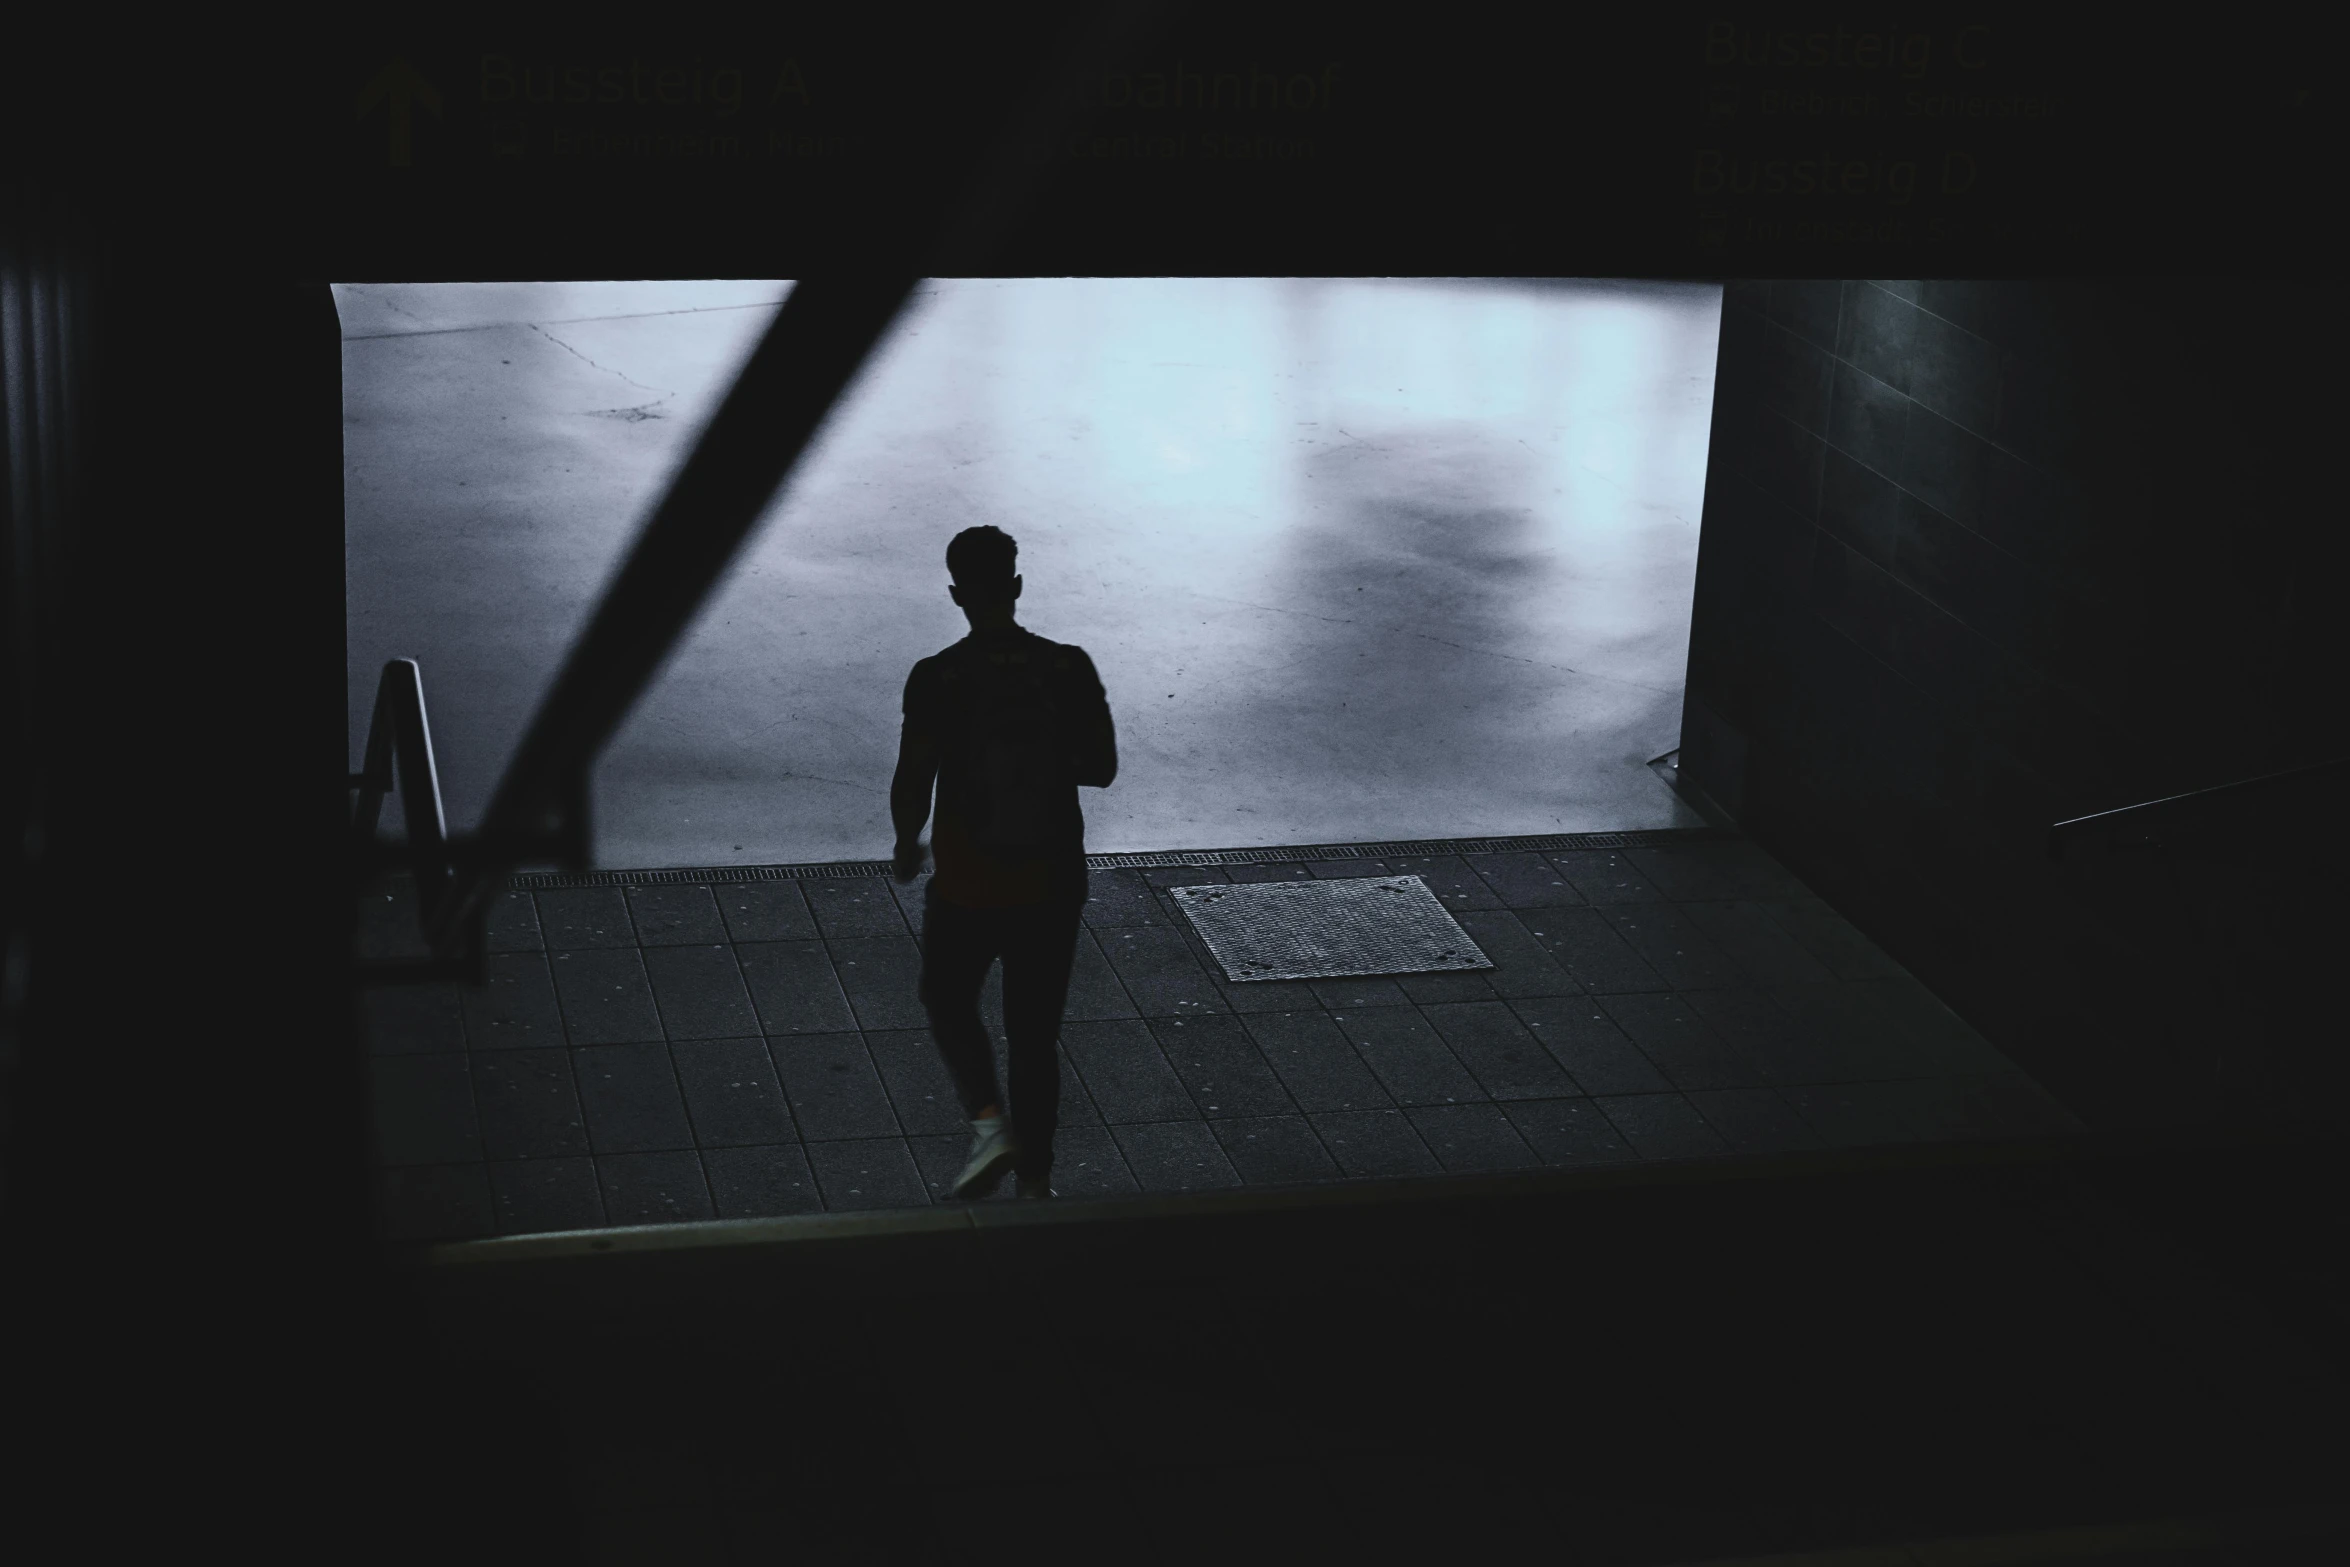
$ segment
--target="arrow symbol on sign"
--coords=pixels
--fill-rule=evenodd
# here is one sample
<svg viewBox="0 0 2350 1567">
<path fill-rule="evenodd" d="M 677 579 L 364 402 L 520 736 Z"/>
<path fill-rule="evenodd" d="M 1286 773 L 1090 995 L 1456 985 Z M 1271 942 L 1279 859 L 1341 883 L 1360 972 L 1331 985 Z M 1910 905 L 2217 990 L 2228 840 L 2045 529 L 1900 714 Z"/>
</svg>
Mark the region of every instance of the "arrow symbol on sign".
<svg viewBox="0 0 2350 1567">
<path fill-rule="evenodd" d="M 419 102 L 437 118 L 441 113 L 441 99 L 436 89 L 415 72 L 404 57 L 394 57 L 361 92 L 354 117 L 364 119 L 378 103 L 389 102 L 388 163 L 396 168 L 411 165 L 412 105 Z"/>
</svg>

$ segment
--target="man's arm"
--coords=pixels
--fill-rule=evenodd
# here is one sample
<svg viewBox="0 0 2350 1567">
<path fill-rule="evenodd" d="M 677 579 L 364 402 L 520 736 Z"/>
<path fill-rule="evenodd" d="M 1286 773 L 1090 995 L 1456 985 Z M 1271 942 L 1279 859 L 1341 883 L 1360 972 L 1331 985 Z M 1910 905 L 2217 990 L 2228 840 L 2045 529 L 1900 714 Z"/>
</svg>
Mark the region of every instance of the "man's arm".
<svg viewBox="0 0 2350 1567">
<path fill-rule="evenodd" d="M 890 800 L 896 843 L 900 856 L 917 845 L 931 811 L 933 791 L 938 769 L 938 755 L 934 742 L 908 718 L 902 728 L 899 756 L 891 787 Z"/>
<path fill-rule="evenodd" d="M 1089 657 L 1079 652 L 1081 679 L 1077 682 L 1083 692 L 1073 740 L 1075 749 L 1071 759 L 1074 781 L 1081 785 L 1102 788 L 1110 787 L 1117 773 L 1117 759 L 1114 724 L 1106 702 L 1106 695 Z"/>
<path fill-rule="evenodd" d="M 920 834 L 931 813 L 933 790 L 939 767 L 937 747 L 928 720 L 935 709 L 925 677 L 930 663 L 924 660 L 910 673 L 900 702 L 903 719 L 899 755 L 889 794 L 895 837 L 892 873 L 900 883 L 910 883 L 924 869 Z"/>
</svg>

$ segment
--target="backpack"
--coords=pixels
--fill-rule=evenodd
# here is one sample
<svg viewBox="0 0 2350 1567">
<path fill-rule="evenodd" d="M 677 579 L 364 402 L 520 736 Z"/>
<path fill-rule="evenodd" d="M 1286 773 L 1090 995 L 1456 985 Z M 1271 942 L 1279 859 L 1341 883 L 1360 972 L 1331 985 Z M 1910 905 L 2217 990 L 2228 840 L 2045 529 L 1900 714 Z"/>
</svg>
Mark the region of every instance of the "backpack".
<svg viewBox="0 0 2350 1567">
<path fill-rule="evenodd" d="M 964 797 L 968 827 L 981 850 L 1000 858 L 1036 858 L 1055 847 L 1072 792 L 1060 673 L 1071 667 L 1064 651 L 1033 637 L 989 645 L 970 640 L 943 670 L 945 692 L 970 741 L 970 772 Z"/>
</svg>

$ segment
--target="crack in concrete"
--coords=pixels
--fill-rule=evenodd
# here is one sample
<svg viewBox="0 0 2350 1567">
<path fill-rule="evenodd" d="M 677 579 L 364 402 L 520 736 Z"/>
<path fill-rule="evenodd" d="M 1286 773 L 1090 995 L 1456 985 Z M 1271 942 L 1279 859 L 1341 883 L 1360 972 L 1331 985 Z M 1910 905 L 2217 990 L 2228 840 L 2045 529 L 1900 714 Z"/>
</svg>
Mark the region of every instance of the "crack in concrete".
<svg viewBox="0 0 2350 1567">
<path fill-rule="evenodd" d="M 623 372 L 599 364 L 578 350 L 535 323 L 525 323 L 533 330 L 550 341 L 601 372 L 615 375 L 629 384 L 641 389 L 655 392 L 659 399 L 674 395 L 673 391 L 649 386 L 635 381 Z"/>
<path fill-rule="evenodd" d="M 868 784 L 830 778 L 822 775 L 805 774 L 786 771 L 778 776 L 784 779 L 797 779 L 807 781 L 816 781 L 859 790 L 870 794 L 885 795 L 889 792 L 887 788 Z"/>
<path fill-rule="evenodd" d="M 398 304 L 396 300 L 386 295 L 368 295 L 388 309 L 410 319 L 422 322 L 425 318 Z"/>
</svg>

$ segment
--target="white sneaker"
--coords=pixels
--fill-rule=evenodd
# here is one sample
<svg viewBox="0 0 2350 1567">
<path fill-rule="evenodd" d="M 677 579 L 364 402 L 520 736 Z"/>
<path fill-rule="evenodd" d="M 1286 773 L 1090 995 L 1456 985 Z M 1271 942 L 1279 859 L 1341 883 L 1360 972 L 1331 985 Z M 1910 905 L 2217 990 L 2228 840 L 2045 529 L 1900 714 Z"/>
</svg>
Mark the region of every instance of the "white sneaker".
<svg viewBox="0 0 2350 1567">
<path fill-rule="evenodd" d="M 951 1189 L 951 1196 L 957 1199 L 984 1197 L 993 1191 L 1020 1153 L 1020 1146 L 1008 1116 L 973 1121 L 974 1137 L 968 1162 Z"/>
</svg>

